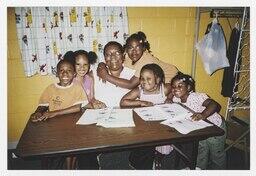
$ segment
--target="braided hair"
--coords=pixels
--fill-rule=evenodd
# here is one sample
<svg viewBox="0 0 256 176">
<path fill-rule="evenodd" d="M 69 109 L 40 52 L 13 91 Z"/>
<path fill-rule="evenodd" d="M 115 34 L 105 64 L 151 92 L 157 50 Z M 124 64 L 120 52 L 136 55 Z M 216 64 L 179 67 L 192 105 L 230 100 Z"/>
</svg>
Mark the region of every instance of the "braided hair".
<svg viewBox="0 0 256 176">
<path fill-rule="evenodd" d="M 127 48 L 128 44 L 133 40 L 137 40 L 140 44 L 141 43 L 144 48 L 148 50 L 148 52 L 152 52 L 150 50 L 150 45 L 148 41 L 147 40 L 145 33 L 141 31 L 138 31 L 140 32 L 135 33 L 128 37 L 124 46 L 124 48 Z"/>
<path fill-rule="evenodd" d="M 190 87 L 190 91 L 195 92 L 195 82 L 194 80 L 190 75 L 182 73 L 183 72 L 178 72 L 178 74 L 172 78 L 171 83 L 172 86 L 174 84 L 172 83 L 176 80 L 180 80 L 184 82 L 187 87 L 189 85 Z"/>
</svg>

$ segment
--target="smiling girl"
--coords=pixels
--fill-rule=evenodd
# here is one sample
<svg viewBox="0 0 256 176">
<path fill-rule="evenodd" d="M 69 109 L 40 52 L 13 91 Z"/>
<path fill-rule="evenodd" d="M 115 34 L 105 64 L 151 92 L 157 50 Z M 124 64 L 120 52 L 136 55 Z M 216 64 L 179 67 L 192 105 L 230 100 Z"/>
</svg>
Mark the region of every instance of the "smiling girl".
<svg viewBox="0 0 256 176">
<path fill-rule="evenodd" d="M 191 117 L 194 121 L 202 120 L 206 119 L 226 131 L 225 122 L 221 116 L 217 113 L 220 109 L 220 105 L 215 101 L 209 97 L 204 93 L 195 92 L 195 82 L 191 76 L 184 74 L 180 73 L 173 78 L 171 82 L 173 98 L 173 102 L 178 102 L 183 104 L 191 109 L 196 112 Z M 225 145 L 226 133 L 222 136 L 211 137 L 205 140 L 199 141 L 198 153 L 197 160 L 197 166 L 201 169 L 225 169 L 226 158 L 226 154 L 224 149 Z"/>
<path fill-rule="evenodd" d="M 121 100 L 120 105 L 122 107 L 137 107 L 152 106 L 156 104 L 162 104 L 169 100 L 168 99 L 167 95 L 169 95 L 171 91 L 170 83 L 165 84 L 165 78 L 164 73 L 162 69 L 159 65 L 155 64 L 147 64 L 142 67 L 140 74 L 140 85 L 136 88 L 127 93 Z M 129 160 L 132 166 L 137 169 L 150 169 L 152 168 L 155 155 L 156 152 L 164 155 L 168 155 L 174 149 L 169 144 L 164 146 L 157 146 L 155 149 L 150 147 L 149 148 L 137 149 L 131 152 Z"/>
</svg>

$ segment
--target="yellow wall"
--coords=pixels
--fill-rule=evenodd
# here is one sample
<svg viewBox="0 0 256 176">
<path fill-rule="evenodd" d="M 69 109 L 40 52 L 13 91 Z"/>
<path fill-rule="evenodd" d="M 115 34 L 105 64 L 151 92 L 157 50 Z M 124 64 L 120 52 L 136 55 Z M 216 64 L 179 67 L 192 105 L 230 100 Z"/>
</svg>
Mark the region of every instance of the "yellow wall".
<svg viewBox="0 0 256 176">
<path fill-rule="evenodd" d="M 195 8 L 161 7 L 156 8 L 152 7 L 148 8 L 138 7 L 128 7 L 129 32 L 132 33 L 141 30 L 147 35 L 149 43 L 151 44 L 151 49 L 154 55 L 164 61 L 176 65 L 180 71 L 190 74 L 191 72 L 192 54 L 194 34 Z M 14 8 L 8 8 L 8 142 L 17 141 L 19 138 L 31 113 L 36 109 L 39 97 L 45 87 L 57 79 L 51 76 L 38 76 L 38 75 L 28 78 L 24 76 L 23 65 L 22 65 L 20 52 L 16 35 Z M 220 94 L 221 88 L 221 83 L 223 71 L 218 71 L 212 76 L 207 75 L 202 66 L 200 58 L 197 58 L 196 73 L 196 87 L 198 91 L 205 92 L 222 105 L 222 109 L 221 114 L 224 115 L 227 99 L 222 97 Z M 207 14 L 202 14 L 199 39 L 201 39 L 205 31 L 207 24 L 213 19 L 209 19 L 209 13 Z M 224 19 L 220 19 L 220 22 L 224 30 L 226 36 L 230 36 L 231 31 L 228 26 L 228 22 Z M 230 24 L 234 24 L 232 20 Z"/>
<path fill-rule="evenodd" d="M 8 59 L 7 66 L 8 64 L 8 142 L 17 141 L 20 137 L 28 119 L 31 113 L 36 109 L 40 95 L 46 86 L 56 80 L 54 77 L 48 76 L 38 76 L 38 75 L 31 77 L 25 77 L 23 66 L 21 60 L 21 56 L 18 42 L 16 34 L 15 13 L 14 8 L 8 8 L 8 14 L 7 18 L 8 32 L 7 31 L 8 39 L 8 49 L 7 53 Z"/>
</svg>

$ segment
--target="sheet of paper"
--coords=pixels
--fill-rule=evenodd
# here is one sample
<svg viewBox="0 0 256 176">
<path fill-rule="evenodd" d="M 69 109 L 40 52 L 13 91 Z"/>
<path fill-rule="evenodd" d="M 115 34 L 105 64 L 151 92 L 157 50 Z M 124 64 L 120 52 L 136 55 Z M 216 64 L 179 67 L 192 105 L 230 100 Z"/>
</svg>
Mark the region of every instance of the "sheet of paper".
<svg viewBox="0 0 256 176">
<path fill-rule="evenodd" d="M 103 109 L 87 109 L 80 118 L 77 122 L 76 124 L 81 125 L 86 125 L 93 124 L 98 122 L 98 120 L 103 119 L 105 119 L 109 117 L 112 109 L 110 108 L 105 108 Z"/>
<path fill-rule="evenodd" d="M 187 118 L 186 118 L 182 120 L 177 120 L 169 119 L 162 122 L 160 123 L 174 128 L 178 131 L 183 134 L 186 134 L 192 131 L 205 128 L 206 127 L 211 126 L 213 125 L 202 120 L 196 121 L 192 121 L 191 119 Z"/>
<path fill-rule="evenodd" d="M 148 121 L 157 121 L 161 120 L 172 119 L 176 120 L 179 119 L 183 119 L 185 118 L 184 113 L 185 115 L 187 114 L 191 116 L 193 114 L 186 109 L 180 105 L 175 103 L 171 103 L 173 104 L 165 104 L 157 105 L 149 107 L 135 108 L 134 110 L 143 120 Z"/>
<path fill-rule="evenodd" d="M 108 128 L 128 127 L 134 127 L 135 125 L 133 118 L 132 109 L 112 109 L 112 110 L 109 117 L 108 118 L 100 119 L 98 120 L 97 125 L 98 126 L 102 126 Z"/>
<path fill-rule="evenodd" d="M 153 121 L 166 120 L 168 115 L 163 111 L 161 109 L 154 106 L 150 107 L 146 107 L 138 108 L 134 108 L 134 110 L 143 120 L 148 121 Z"/>
<path fill-rule="evenodd" d="M 166 119 L 181 120 L 189 117 L 193 114 L 192 113 L 180 105 L 176 103 L 171 103 L 173 104 L 167 104 L 155 105 L 155 107 L 160 109 L 165 115 Z"/>
</svg>

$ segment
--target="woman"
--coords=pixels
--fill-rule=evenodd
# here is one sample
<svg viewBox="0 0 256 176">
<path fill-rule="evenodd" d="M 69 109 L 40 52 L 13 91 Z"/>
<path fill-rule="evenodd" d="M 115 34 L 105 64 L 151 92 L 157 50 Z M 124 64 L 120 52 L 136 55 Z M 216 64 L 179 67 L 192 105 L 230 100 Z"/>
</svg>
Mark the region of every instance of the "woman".
<svg viewBox="0 0 256 176">
<path fill-rule="evenodd" d="M 140 71 L 141 69 L 144 65 L 153 63 L 159 65 L 164 71 L 165 76 L 166 78 L 166 82 L 170 82 L 173 77 L 178 73 L 178 69 L 174 66 L 170 64 L 165 63 L 161 61 L 150 53 L 150 45 L 146 38 L 146 35 L 142 32 L 132 34 L 126 41 L 126 44 L 124 45 L 125 51 L 127 54 L 125 57 L 124 65 L 129 68 L 136 70 L 135 75 L 136 76 L 131 79 L 117 79 L 114 77 L 108 74 L 102 74 L 107 72 L 103 70 L 105 68 L 104 64 L 99 64 L 99 66 L 97 70 L 98 76 L 104 80 L 121 87 L 129 89 L 132 89 L 139 85 L 139 77 Z"/>
</svg>

